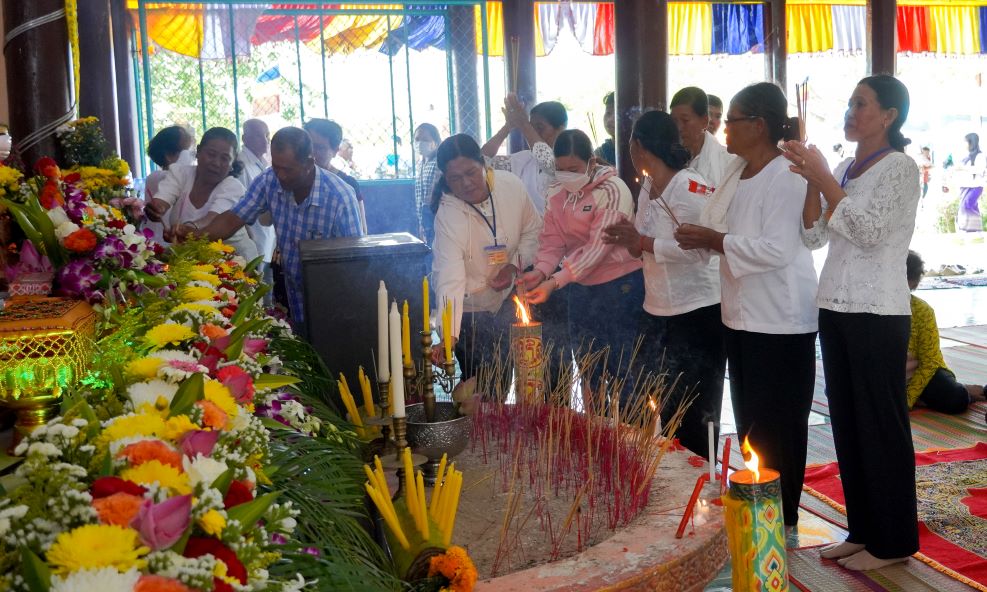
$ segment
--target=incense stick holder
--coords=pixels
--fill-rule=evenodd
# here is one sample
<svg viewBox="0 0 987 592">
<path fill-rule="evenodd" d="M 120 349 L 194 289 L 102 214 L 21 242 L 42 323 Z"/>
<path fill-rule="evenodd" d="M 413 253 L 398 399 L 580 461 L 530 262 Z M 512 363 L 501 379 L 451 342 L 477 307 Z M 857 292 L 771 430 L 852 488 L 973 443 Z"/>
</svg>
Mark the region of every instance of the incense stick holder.
<svg viewBox="0 0 987 592">
<path fill-rule="evenodd" d="M 417 453 L 426 456 L 428 461 L 422 468 L 425 483 L 433 487 L 437 478 L 438 467 L 443 454 L 447 455 L 447 461 L 451 461 L 467 447 L 472 429 L 472 419 L 468 416 L 460 416 L 451 402 L 436 402 L 434 421 L 427 420 L 423 403 L 406 406 L 407 420 L 407 435 L 408 443 Z"/>
</svg>

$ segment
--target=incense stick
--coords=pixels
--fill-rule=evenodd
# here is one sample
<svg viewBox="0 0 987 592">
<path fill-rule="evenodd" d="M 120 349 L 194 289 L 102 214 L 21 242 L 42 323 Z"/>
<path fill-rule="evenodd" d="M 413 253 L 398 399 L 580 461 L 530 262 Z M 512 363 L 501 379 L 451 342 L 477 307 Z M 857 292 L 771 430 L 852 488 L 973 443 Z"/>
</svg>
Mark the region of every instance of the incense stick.
<svg viewBox="0 0 987 592">
<path fill-rule="evenodd" d="M 662 193 L 655 194 L 655 184 L 653 179 L 647 171 L 644 171 L 644 179 L 649 182 L 649 198 L 656 200 L 660 208 L 669 216 L 676 228 L 682 226 L 675 216 L 670 206 L 665 199 Z"/>
<path fill-rule="evenodd" d="M 511 52 L 512 78 L 510 92 L 517 93 L 518 83 L 519 45 L 519 36 L 513 36 L 510 38 Z"/>
</svg>

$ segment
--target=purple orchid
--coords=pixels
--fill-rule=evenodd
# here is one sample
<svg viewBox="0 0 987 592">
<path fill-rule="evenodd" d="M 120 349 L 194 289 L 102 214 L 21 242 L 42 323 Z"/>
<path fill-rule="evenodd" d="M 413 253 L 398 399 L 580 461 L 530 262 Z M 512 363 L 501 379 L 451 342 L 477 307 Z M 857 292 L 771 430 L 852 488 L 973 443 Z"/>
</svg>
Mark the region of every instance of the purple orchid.
<svg viewBox="0 0 987 592">
<path fill-rule="evenodd" d="M 74 297 L 82 297 L 91 302 L 102 300 L 102 292 L 97 289 L 97 284 L 102 280 L 102 276 L 97 272 L 89 259 L 75 259 L 60 269 L 57 276 L 59 286 L 62 292 Z"/>
</svg>

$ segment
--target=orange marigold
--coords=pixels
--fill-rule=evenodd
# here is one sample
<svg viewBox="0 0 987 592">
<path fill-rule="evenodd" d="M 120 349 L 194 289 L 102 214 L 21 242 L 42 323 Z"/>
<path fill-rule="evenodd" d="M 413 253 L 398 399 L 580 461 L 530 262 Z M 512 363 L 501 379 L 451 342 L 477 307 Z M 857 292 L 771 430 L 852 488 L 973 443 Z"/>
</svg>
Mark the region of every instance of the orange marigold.
<svg viewBox="0 0 987 592">
<path fill-rule="evenodd" d="M 97 237 L 92 231 L 86 228 L 82 228 L 69 235 L 64 239 L 64 246 L 69 250 L 78 253 L 85 253 L 93 250 L 97 244 Z"/>
<path fill-rule="evenodd" d="M 214 324 L 207 323 L 202 325 L 200 329 L 203 336 L 211 340 L 214 340 L 227 335 L 229 333 L 224 329 Z"/>
<path fill-rule="evenodd" d="M 194 403 L 203 410 L 203 424 L 207 427 L 218 430 L 225 429 L 228 420 L 228 416 L 221 408 L 211 401 L 205 400 L 201 400 Z"/>
<path fill-rule="evenodd" d="M 170 447 L 160 440 L 143 440 L 126 446 L 116 456 L 127 459 L 132 466 L 138 466 L 151 460 L 157 460 L 163 464 L 172 466 L 179 470 L 182 470 L 182 455 Z"/>
<path fill-rule="evenodd" d="M 109 496 L 93 500 L 93 506 L 96 511 L 101 523 L 109 525 L 128 527 L 132 519 L 136 516 L 143 501 L 142 497 L 123 492 L 118 492 Z"/>
<path fill-rule="evenodd" d="M 430 560 L 428 577 L 440 574 L 449 580 L 449 585 L 446 589 L 456 592 L 471 592 L 477 580 L 477 574 L 475 566 L 463 547 L 451 546 L 443 555 L 433 556 Z"/>
<path fill-rule="evenodd" d="M 192 592 L 192 590 L 177 580 L 157 575 L 142 575 L 134 588 L 134 592 Z"/>
</svg>

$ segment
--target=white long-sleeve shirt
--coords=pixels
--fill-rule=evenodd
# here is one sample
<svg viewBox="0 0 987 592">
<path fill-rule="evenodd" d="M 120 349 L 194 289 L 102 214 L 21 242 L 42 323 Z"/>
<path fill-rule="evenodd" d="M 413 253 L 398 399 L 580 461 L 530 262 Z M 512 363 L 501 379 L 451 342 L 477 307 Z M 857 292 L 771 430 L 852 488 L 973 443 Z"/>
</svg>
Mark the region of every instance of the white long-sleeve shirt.
<svg viewBox="0 0 987 592">
<path fill-rule="evenodd" d="M 644 310 L 655 316 L 669 316 L 681 314 L 720 302 L 718 259 L 709 259 L 699 250 L 681 250 L 674 238 L 675 224 L 658 202 L 657 197 L 651 198 L 651 180 L 646 178 L 637 201 L 639 205 L 635 225 L 640 234 L 654 238 L 654 253 L 643 253 L 645 290 Z M 661 194 L 679 224 L 697 224 L 707 198 L 707 184 L 699 174 L 689 169 L 678 171 Z"/>
<path fill-rule="evenodd" d="M 716 188 L 720 187 L 727 164 L 734 157 L 727 152 L 726 148 L 718 142 L 714 136 L 707 131 L 704 135 L 704 142 L 700 153 L 694 157 L 689 166 L 701 175 L 711 187 Z"/>
<path fill-rule="evenodd" d="M 253 181 L 263 173 L 270 165 L 266 158 L 257 155 L 244 145 L 239 154 L 238 160 L 242 163 L 243 167 L 239 179 L 245 188 L 249 188 Z M 273 224 L 265 226 L 259 220 L 253 224 L 249 226 L 249 233 L 265 263 L 271 263 L 276 244 L 276 236 Z"/>
<path fill-rule="evenodd" d="M 435 240 L 433 246 L 433 259 L 434 287 L 439 307 L 446 301 L 453 302 L 453 325 L 450 333 L 458 338 L 463 312 L 497 312 L 511 290 L 511 285 L 500 291 L 491 289 L 488 282 L 504 265 L 489 265 L 486 248 L 496 244 L 489 225 L 493 225 L 493 214 L 496 213 L 497 244 L 506 246 L 506 264 L 517 264 L 519 254 L 522 269 L 532 263 L 536 252 L 542 221 L 520 179 L 511 173 L 497 170 L 493 172 L 492 205 L 490 198 L 473 207 L 453 195 L 443 195 L 435 220 Z"/>
<path fill-rule="evenodd" d="M 820 308 L 840 312 L 892 315 L 911 315 L 910 294 L 906 277 L 906 259 L 915 224 L 915 219 L 921 192 L 918 168 L 913 159 L 904 153 L 896 152 L 887 155 L 856 179 L 849 179 L 844 188 L 847 195 L 838 203 L 830 219 L 826 220 L 825 211 L 811 229 L 801 231 L 804 243 L 813 250 L 829 242 L 829 251 L 820 277 L 817 303 Z M 841 180 L 850 163 L 849 159 L 836 168 L 835 177 Z"/>
<path fill-rule="evenodd" d="M 537 142 L 528 150 L 523 150 L 507 155 L 499 155 L 487 159 L 488 165 L 495 169 L 509 171 L 519 177 L 526 188 L 539 215 L 543 215 L 548 197 L 548 189 L 555 180 L 555 159 L 553 149 L 543 142 Z"/>
<path fill-rule="evenodd" d="M 787 160 L 779 155 L 752 178 L 740 180 L 726 217 L 728 232 L 723 241 L 724 253 L 720 258 L 722 320 L 727 327 L 737 330 L 771 334 L 802 334 L 816 331 L 818 326 L 818 311 L 815 303 L 817 280 L 810 252 L 802 242 L 800 232 L 806 185 L 805 179 L 789 170 Z"/>
</svg>

